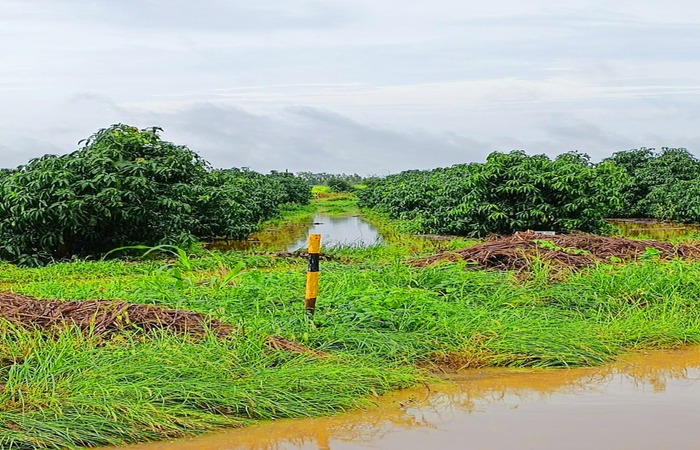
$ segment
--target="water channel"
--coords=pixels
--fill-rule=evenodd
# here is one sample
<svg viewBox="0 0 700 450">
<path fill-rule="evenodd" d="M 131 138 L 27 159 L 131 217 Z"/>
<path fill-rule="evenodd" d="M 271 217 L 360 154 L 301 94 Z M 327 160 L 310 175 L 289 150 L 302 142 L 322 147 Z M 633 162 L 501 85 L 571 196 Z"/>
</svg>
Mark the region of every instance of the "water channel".
<svg viewBox="0 0 700 450">
<path fill-rule="evenodd" d="M 623 235 L 634 238 L 641 237 L 657 240 L 667 240 L 692 235 L 700 235 L 700 225 L 694 224 L 684 224 L 666 221 L 662 221 L 647 219 L 610 219 L 609 222 L 616 227 L 620 229 Z"/>
<path fill-rule="evenodd" d="M 381 243 L 382 239 L 378 230 L 358 216 L 333 216 L 321 214 L 317 214 L 305 221 L 285 223 L 278 227 L 263 230 L 252 234 L 248 240 L 242 241 L 217 241 L 210 244 L 209 248 L 224 250 L 230 249 L 243 250 L 295 251 L 306 247 L 308 235 L 312 233 L 321 235 L 321 243 L 324 248 L 339 246 L 367 247 Z"/>
<path fill-rule="evenodd" d="M 700 416 L 700 347 L 671 351 L 658 351 L 628 355 L 610 365 L 594 368 L 543 370 L 486 369 L 464 371 L 450 377 L 444 382 L 402 391 L 377 399 L 377 408 L 346 413 L 330 418 L 280 420 L 173 442 L 120 447 L 119 450 L 232 450 L 236 449 L 275 450 L 297 449 L 340 450 L 369 449 L 653 449 L 700 449 L 700 437 L 697 432 L 697 421 Z"/>
<path fill-rule="evenodd" d="M 260 231 L 252 234 L 249 239 L 242 241 L 216 241 L 209 244 L 209 248 L 224 250 L 254 250 L 293 251 L 306 248 L 308 234 L 317 233 L 322 235 L 322 246 L 326 248 L 334 246 L 345 246 L 366 247 L 382 243 L 382 238 L 378 230 L 358 216 L 334 216 L 323 214 L 317 214 L 302 221 L 284 223 L 278 226 Z M 700 225 L 688 225 L 661 221 L 633 219 L 610 219 L 609 222 L 620 229 L 623 235 L 633 237 L 642 237 L 659 240 L 667 240 L 693 234 L 700 235 Z"/>
</svg>

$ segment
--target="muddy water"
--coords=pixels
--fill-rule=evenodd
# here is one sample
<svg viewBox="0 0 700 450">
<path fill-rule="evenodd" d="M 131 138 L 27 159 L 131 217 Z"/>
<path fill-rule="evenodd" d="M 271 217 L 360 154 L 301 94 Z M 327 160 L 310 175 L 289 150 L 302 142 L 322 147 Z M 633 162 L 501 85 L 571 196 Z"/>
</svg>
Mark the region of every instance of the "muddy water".
<svg viewBox="0 0 700 450">
<path fill-rule="evenodd" d="M 216 241 L 208 244 L 208 248 L 223 250 L 249 250 L 263 249 L 277 251 L 293 251 L 306 247 L 309 233 L 322 234 L 322 248 L 340 245 L 344 246 L 367 247 L 378 243 L 382 240 L 379 231 L 359 217 L 355 216 L 338 216 L 316 215 L 303 222 L 289 222 L 277 227 L 265 230 L 252 234 L 248 240 L 242 241 Z"/>
<path fill-rule="evenodd" d="M 308 234 L 321 234 L 321 242 L 324 247 L 337 246 L 343 246 L 366 247 L 381 243 L 381 237 L 379 233 L 376 229 L 359 217 L 355 216 L 341 217 L 336 217 L 324 215 L 315 215 L 313 221 L 313 226 L 307 230 L 306 235 L 288 246 L 288 251 L 292 251 L 306 247 Z"/>
<path fill-rule="evenodd" d="M 700 434 L 697 430 L 700 417 L 700 347 L 682 350 L 631 355 L 614 364 L 599 368 L 560 370 L 510 370 L 496 369 L 465 371 L 443 383 L 403 391 L 378 399 L 376 408 L 343 414 L 331 418 L 284 420 L 179 441 L 119 448 L 125 450 L 334 449 L 623 449 L 700 449 Z"/>
<path fill-rule="evenodd" d="M 624 236 L 635 237 L 644 236 L 656 240 L 667 240 L 696 234 L 700 234 L 700 225 L 690 225 L 671 222 L 651 220 L 629 219 L 612 219 L 608 221 L 621 230 Z"/>
</svg>

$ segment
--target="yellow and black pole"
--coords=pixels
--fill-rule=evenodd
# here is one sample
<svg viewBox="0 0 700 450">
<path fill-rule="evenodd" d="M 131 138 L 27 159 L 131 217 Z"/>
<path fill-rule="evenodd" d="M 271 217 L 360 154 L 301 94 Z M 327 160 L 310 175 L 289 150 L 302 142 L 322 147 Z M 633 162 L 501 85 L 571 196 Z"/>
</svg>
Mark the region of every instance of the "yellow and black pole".
<svg viewBox="0 0 700 450">
<path fill-rule="evenodd" d="M 320 249 L 321 234 L 310 234 L 308 240 L 308 263 L 306 289 L 305 300 L 306 311 L 309 316 L 313 316 L 315 310 L 315 306 L 318 293 Z"/>
</svg>

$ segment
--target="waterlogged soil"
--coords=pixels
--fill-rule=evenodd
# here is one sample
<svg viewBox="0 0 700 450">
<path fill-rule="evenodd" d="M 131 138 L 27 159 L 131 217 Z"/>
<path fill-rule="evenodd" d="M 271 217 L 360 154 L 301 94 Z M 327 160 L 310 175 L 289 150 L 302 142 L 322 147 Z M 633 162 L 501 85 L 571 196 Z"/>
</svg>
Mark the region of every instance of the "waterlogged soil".
<svg viewBox="0 0 700 450">
<path fill-rule="evenodd" d="M 620 229 L 623 235 L 631 237 L 637 237 L 642 236 L 658 240 L 668 240 L 685 237 L 691 235 L 700 235 L 700 225 L 690 225 L 666 221 L 635 219 L 610 219 L 610 223 Z"/>
<path fill-rule="evenodd" d="M 174 442 L 121 447 L 120 450 L 334 449 L 523 449 L 700 449 L 700 436 L 697 432 L 697 419 L 700 415 L 700 347 L 672 351 L 659 351 L 629 355 L 610 365 L 595 368 L 535 370 L 489 369 L 463 371 L 449 376 L 445 382 L 409 389 L 376 399 L 377 408 L 347 413 L 330 418 L 281 420 Z"/>
<path fill-rule="evenodd" d="M 276 227 L 268 229 L 252 234 L 248 240 L 242 241 L 216 241 L 209 244 L 209 248 L 221 250 L 269 250 L 281 252 L 289 252 L 307 248 L 308 234 L 321 234 L 321 241 L 322 247 L 340 246 L 367 247 L 381 243 L 381 237 L 379 231 L 361 218 L 357 216 L 333 216 L 318 214 L 302 222 L 288 222 Z"/>
</svg>

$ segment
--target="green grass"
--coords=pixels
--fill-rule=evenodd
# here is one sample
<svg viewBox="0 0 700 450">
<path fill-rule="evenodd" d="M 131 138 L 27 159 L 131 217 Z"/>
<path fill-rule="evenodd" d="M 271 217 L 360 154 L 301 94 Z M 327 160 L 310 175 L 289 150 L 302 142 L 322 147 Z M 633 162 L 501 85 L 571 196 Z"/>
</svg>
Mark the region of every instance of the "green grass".
<svg viewBox="0 0 700 450">
<path fill-rule="evenodd" d="M 422 269 L 406 265 L 407 259 L 470 244 L 463 240 L 436 241 L 406 235 L 380 217 L 371 217 L 372 222 L 395 234 L 384 245 L 367 248 L 343 248 L 328 250 L 336 259 L 322 262 L 320 293 L 313 325 L 306 320 L 303 306 L 306 261 L 240 252 L 202 253 L 172 263 L 107 261 L 58 264 L 38 269 L 22 269 L 0 263 L 0 289 L 38 297 L 67 299 L 118 298 L 133 302 L 191 309 L 235 325 L 241 331 L 228 340 L 155 334 L 122 333 L 108 338 L 83 335 L 72 329 L 50 335 L 24 330 L 0 321 L 0 384 L 0 447 L 14 449 L 79 447 L 162 439 L 273 418 L 316 416 L 368 405 L 369 396 L 411 385 L 432 375 L 427 371 L 449 367 L 507 366 L 566 367 L 602 364 L 630 350 L 674 347 L 700 342 L 700 264 L 677 261 L 663 263 L 651 260 L 621 265 L 598 265 L 556 281 L 542 265 L 529 278 L 507 273 L 473 270 L 462 264 L 443 264 Z M 301 355 L 268 349 L 263 343 L 269 335 L 281 335 L 323 352 L 326 356 Z"/>
</svg>

